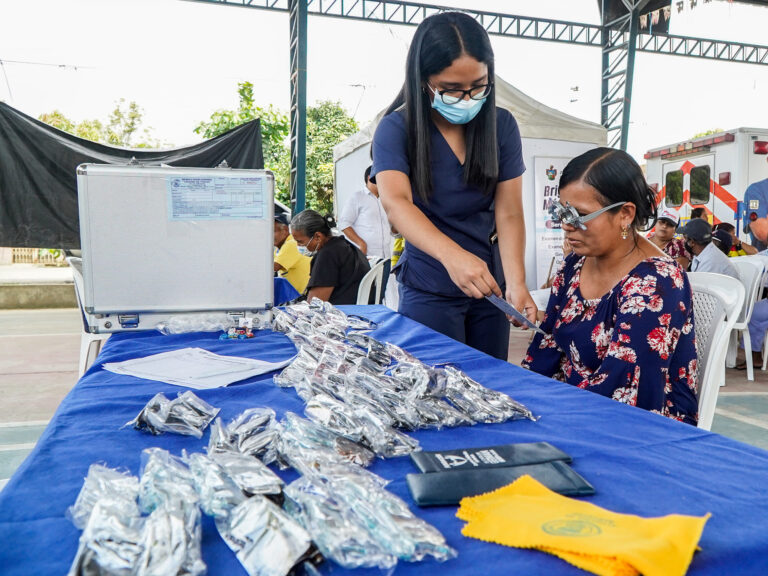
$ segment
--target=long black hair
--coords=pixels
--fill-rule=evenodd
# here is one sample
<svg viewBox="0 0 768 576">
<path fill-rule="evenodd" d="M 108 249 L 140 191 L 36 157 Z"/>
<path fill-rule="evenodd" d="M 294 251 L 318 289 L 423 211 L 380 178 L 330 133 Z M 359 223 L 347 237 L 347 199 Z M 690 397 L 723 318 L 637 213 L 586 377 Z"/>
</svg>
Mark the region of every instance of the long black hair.
<svg viewBox="0 0 768 576">
<path fill-rule="evenodd" d="M 647 183 L 640 167 L 630 155 L 623 151 L 611 148 L 602 147 L 591 150 L 571 160 L 563 170 L 559 183 L 560 191 L 572 183 L 581 180 L 596 189 L 600 196 L 599 201 L 604 207 L 619 202 L 632 202 L 636 207 L 635 217 L 632 223 L 632 227 L 639 230 L 647 230 L 655 225 L 657 217 L 656 193 Z"/>
<path fill-rule="evenodd" d="M 466 125 L 466 157 L 464 167 L 464 182 L 478 187 L 487 193 L 491 192 L 498 179 L 498 159 L 496 125 L 494 55 L 488 34 L 483 27 L 470 16 L 459 12 L 443 12 L 428 17 L 418 26 L 410 46 L 406 63 L 405 82 L 399 94 L 386 111 L 386 115 L 404 106 L 408 137 L 408 156 L 411 172 L 410 177 L 413 191 L 426 203 L 432 193 L 430 162 L 431 154 L 430 145 L 431 101 L 424 89 L 428 78 L 450 66 L 456 59 L 465 54 L 474 58 L 487 66 L 491 91 L 477 116 Z"/>
</svg>

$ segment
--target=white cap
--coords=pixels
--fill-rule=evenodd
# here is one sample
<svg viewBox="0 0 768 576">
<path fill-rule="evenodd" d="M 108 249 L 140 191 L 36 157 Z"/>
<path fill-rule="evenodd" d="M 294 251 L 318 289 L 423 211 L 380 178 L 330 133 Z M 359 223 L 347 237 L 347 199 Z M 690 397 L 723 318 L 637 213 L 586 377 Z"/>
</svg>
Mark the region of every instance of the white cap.
<svg viewBox="0 0 768 576">
<path fill-rule="evenodd" d="M 660 212 L 657 219 L 663 219 L 667 220 L 671 222 L 676 226 L 678 225 L 679 221 L 679 214 L 674 208 L 664 207 Z"/>
</svg>

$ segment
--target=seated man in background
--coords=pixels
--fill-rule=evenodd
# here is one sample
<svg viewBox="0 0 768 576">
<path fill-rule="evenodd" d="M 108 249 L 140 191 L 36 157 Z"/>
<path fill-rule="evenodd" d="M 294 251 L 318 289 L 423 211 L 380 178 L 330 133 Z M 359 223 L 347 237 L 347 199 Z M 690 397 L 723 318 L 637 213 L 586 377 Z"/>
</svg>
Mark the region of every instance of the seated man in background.
<svg viewBox="0 0 768 576">
<path fill-rule="evenodd" d="M 694 219 L 689 221 L 683 229 L 682 233 L 693 256 L 691 267 L 691 272 L 712 272 L 726 275 L 739 279 L 738 272 L 727 256 L 717 248 L 713 241 L 712 228 L 706 220 L 700 219 Z"/>
<path fill-rule="evenodd" d="M 299 252 L 297 243 L 290 233 L 289 226 L 289 219 L 285 213 L 275 214 L 274 223 L 274 244 L 276 251 L 274 262 L 274 271 L 287 280 L 299 293 L 303 293 L 309 280 L 310 272 L 310 259 Z"/>
</svg>

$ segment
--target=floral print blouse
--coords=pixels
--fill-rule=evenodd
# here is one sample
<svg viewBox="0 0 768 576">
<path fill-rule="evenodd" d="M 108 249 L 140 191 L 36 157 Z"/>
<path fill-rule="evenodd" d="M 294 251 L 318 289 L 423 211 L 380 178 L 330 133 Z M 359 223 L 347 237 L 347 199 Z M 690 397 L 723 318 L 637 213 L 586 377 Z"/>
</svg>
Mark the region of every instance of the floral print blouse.
<svg viewBox="0 0 768 576">
<path fill-rule="evenodd" d="M 667 257 L 652 257 L 641 262 L 602 298 L 587 300 L 580 293 L 580 278 L 584 257 L 572 253 L 564 261 L 553 283 L 544 321 L 540 328 L 549 335 L 536 334 L 521 365 L 533 371 L 635 406 L 695 425 L 698 413 L 697 390 L 697 359 L 695 345 L 692 293 L 687 276 L 675 261 Z"/>
<path fill-rule="evenodd" d="M 663 249 L 663 252 L 670 256 L 671 258 L 675 259 L 679 257 L 685 257 L 690 261 L 694 257 L 687 248 L 683 239 L 679 237 L 673 237 L 666 245 Z M 649 240 L 653 237 L 654 233 L 652 233 L 647 236 Z"/>
</svg>

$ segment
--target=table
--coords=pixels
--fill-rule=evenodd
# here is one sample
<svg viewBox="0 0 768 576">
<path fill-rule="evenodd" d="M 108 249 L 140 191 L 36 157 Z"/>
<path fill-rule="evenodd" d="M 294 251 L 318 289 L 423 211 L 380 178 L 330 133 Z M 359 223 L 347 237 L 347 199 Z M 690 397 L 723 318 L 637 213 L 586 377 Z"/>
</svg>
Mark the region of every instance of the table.
<svg viewBox="0 0 768 576">
<path fill-rule="evenodd" d="M 598 493 L 586 500 L 615 511 L 654 517 L 674 513 L 701 515 L 712 512 L 690 570 L 690 575 L 763 574 L 768 573 L 768 452 L 634 408 L 543 377 L 479 353 L 380 306 L 341 307 L 380 322 L 374 336 L 401 345 L 429 364 L 452 361 L 481 383 L 506 392 L 532 409 L 541 419 L 413 433 L 424 449 L 476 446 L 513 442 L 548 441 L 574 456 L 573 468 L 591 482 Z M 219 341 L 214 333 L 164 336 L 154 332 L 115 335 L 109 340 L 93 366 L 66 397 L 35 448 L 0 494 L 0 572 L 6 575 L 65 575 L 75 554 L 80 533 L 64 516 L 66 508 L 74 502 L 90 464 L 99 460 L 112 467 L 123 466 L 137 475 L 141 450 L 156 445 L 179 455 L 182 448 L 199 452 L 208 441 L 208 432 L 202 440 L 170 434 L 155 437 L 121 426 L 133 418 L 157 391 L 173 397 L 181 388 L 104 372 L 101 364 L 189 346 L 199 346 L 215 352 L 277 361 L 291 357 L 294 349 L 285 335 L 264 331 L 249 341 Z M 464 538 L 460 533 L 463 523 L 454 517 L 456 507 L 420 509 L 411 504 L 418 515 L 439 528 L 460 556 L 440 566 L 432 560 L 414 564 L 399 563 L 396 574 L 478 574 L 584 574 L 580 570 L 542 552 L 509 548 Z M 199 396 L 220 409 L 226 422 L 248 407 L 270 405 L 281 415 L 288 410 L 301 413 L 303 405 L 293 390 L 273 386 L 270 376 L 261 376 L 221 389 L 199 392 Z M 203 517 L 203 557 L 211 574 L 245 574 L 235 557 L 219 537 L 210 518 Z M 407 457 L 374 462 L 372 471 L 391 480 L 389 490 L 411 503 L 404 476 L 417 470 Z M 333 574 L 346 573 L 333 564 Z M 296 477 L 282 473 L 286 481 Z"/>
<path fill-rule="evenodd" d="M 300 294 L 286 278 L 276 276 L 274 279 L 274 305 L 279 306 L 285 304 L 297 298 Z"/>
</svg>

